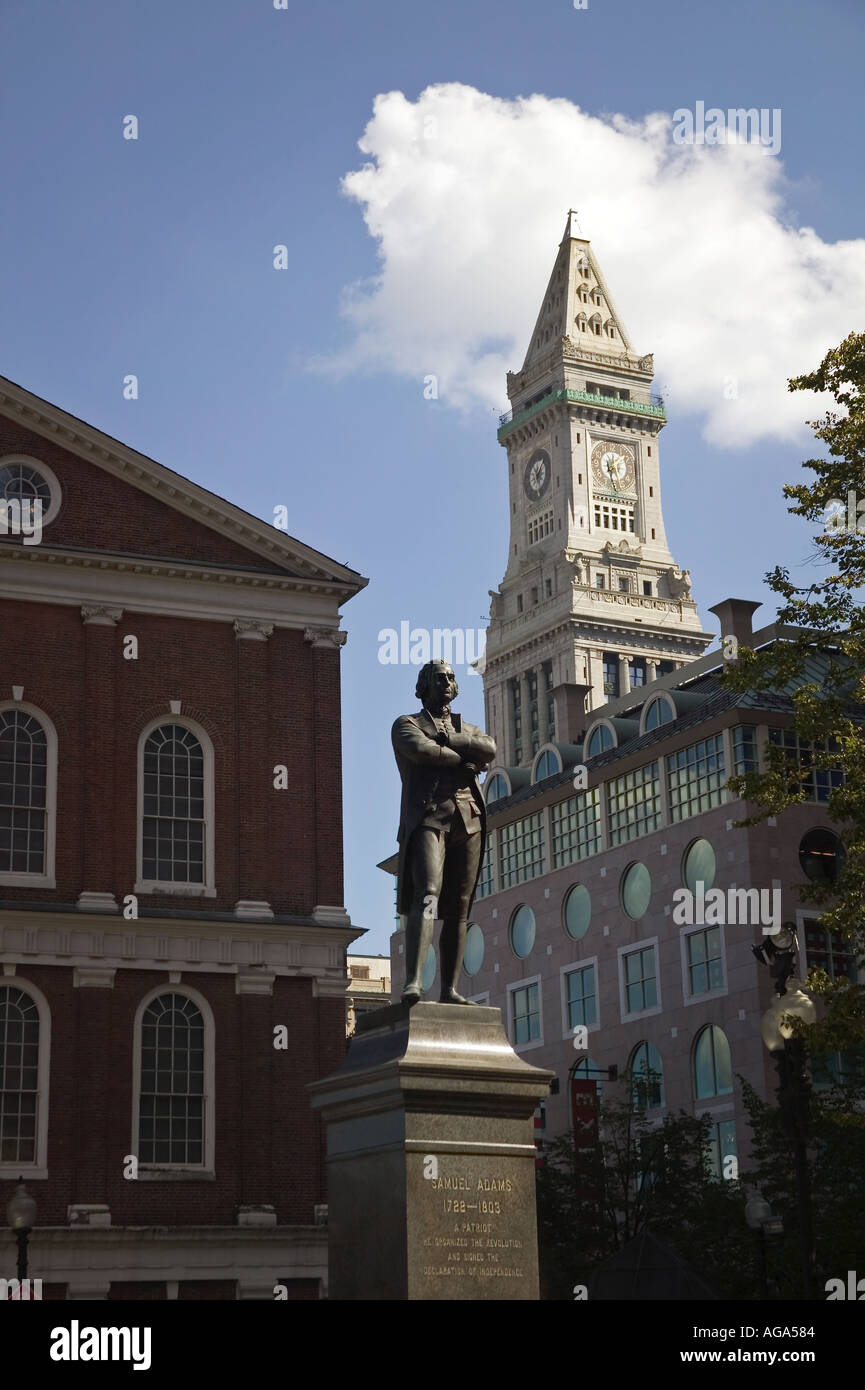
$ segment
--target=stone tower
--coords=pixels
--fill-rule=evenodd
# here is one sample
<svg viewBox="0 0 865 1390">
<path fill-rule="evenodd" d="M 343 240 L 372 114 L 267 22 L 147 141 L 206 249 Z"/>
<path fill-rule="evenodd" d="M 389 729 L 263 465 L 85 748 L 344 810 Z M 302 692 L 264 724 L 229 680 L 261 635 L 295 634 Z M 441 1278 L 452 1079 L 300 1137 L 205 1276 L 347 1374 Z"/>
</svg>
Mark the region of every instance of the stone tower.
<svg viewBox="0 0 865 1390">
<path fill-rule="evenodd" d="M 521 371 L 508 374 L 507 387 L 512 409 L 502 420 L 497 436 L 507 453 L 510 524 L 508 563 L 500 588 L 492 593 L 484 672 L 487 728 L 497 740 L 500 765 L 527 769 L 547 742 L 574 748 L 580 741 L 591 710 L 700 656 L 712 638 L 701 627 L 687 572 L 679 569 L 667 545 L 661 508 L 658 436 L 667 419 L 662 401 L 652 393 L 653 357 L 636 355 L 588 240 L 580 235 L 574 212 L 570 214 Z"/>
</svg>

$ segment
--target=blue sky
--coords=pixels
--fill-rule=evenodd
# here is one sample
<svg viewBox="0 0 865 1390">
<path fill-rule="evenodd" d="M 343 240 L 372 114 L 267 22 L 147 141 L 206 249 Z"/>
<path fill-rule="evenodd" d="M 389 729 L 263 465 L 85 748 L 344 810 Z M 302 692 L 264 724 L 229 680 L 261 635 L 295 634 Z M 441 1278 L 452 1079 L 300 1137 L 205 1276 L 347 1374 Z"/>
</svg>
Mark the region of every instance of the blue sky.
<svg viewBox="0 0 865 1390">
<path fill-rule="evenodd" d="M 778 241 L 807 226 L 820 242 L 763 303 L 764 270 L 747 296 L 753 312 L 724 324 L 723 357 L 781 336 L 792 371 L 814 367 L 828 343 L 861 326 L 861 55 L 865 20 L 855 0 L 745 2 L 592 0 L 583 12 L 566 3 L 325 4 L 274 9 L 271 0 L 6 4 L 2 15 L 4 214 L 0 225 L 3 331 L 0 372 L 265 519 L 287 503 L 291 533 L 369 576 L 371 585 L 345 608 L 344 707 L 346 902 L 370 949 L 385 951 L 392 924 L 392 886 L 374 864 L 394 849 L 399 793 L 388 737 L 394 716 L 413 707 L 414 670 L 379 664 L 377 632 L 393 625 L 482 627 L 507 557 L 505 456 L 495 440 L 496 403 L 462 358 L 442 325 L 442 286 L 488 207 L 506 241 L 495 311 L 481 298 L 469 304 L 478 344 L 503 338 L 499 314 L 515 329 L 502 358 L 516 370 L 571 204 L 592 214 L 584 224 L 640 352 L 662 345 L 669 418 L 661 449 L 665 522 L 673 553 L 690 571 L 705 627 L 715 630 L 707 608 L 729 594 L 770 601 L 761 577 L 777 561 L 811 577 L 809 534 L 787 517 L 780 489 L 811 451 L 808 434 L 749 426 L 732 439 L 711 428 L 706 381 L 691 378 L 683 362 L 703 349 L 665 340 L 657 287 L 671 272 L 653 239 L 666 185 L 635 187 L 623 135 L 615 220 L 588 149 L 550 148 L 540 196 L 525 110 L 514 99 L 540 93 L 606 122 L 705 105 L 781 108 L 783 187 L 719 175 L 692 260 L 677 253 L 686 299 L 701 303 L 718 256 L 716 317 L 754 255 L 742 212 L 765 195 Z M 458 192 L 443 204 L 414 164 L 400 190 L 400 132 L 378 131 L 372 156 L 357 150 L 378 95 L 401 91 L 412 105 L 434 84 L 457 84 L 505 102 L 494 119 L 525 143 L 503 189 L 492 185 L 494 157 L 469 174 L 475 124 L 464 126 L 465 160 L 452 163 Z M 400 249 L 418 252 L 410 302 L 397 294 L 375 309 L 373 331 L 385 346 L 354 345 L 357 323 L 341 312 L 347 287 L 383 273 L 396 285 Z M 793 312 L 809 267 L 826 265 L 828 314 Z M 341 193 L 341 179 L 371 160 L 382 168 L 387 145 L 388 181 L 374 178 L 367 201 Z M 434 359 L 453 389 L 427 401 L 421 379 L 425 337 Z M 463 679 L 462 710 L 481 721 L 481 684 Z M 454 322 L 464 337 L 465 296 L 452 280 Z M 141 122 L 138 141 L 122 139 L 122 118 L 132 112 Z M 139 376 L 139 400 L 122 399 L 124 374 Z M 273 245 L 288 246 L 289 270 L 273 270 Z M 384 226 L 381 246 L 365 224 L 364 213 Z M 555 104 L 542 107 L 549 132 L 559 117 Z M 777 306 L 791 302 L 789 326 Z"/>
</svg>

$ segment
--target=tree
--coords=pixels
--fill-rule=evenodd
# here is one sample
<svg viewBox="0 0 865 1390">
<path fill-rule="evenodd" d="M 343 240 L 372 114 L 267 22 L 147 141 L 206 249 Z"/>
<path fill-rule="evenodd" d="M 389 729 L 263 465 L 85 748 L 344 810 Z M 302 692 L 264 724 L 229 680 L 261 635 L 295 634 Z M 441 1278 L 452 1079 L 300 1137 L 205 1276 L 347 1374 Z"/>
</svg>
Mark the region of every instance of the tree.
<svg viewBox="0 0 865 1390">
<path fill-rule="evenodd" d="M 602 1108 L 599 1142 L 576 1153 L 570 1132 L 552 1141 L 545 1149 L 545 1161 L 537 1179 L 541 1298 L 572 1299 L 575 1284 L 587 1285 L 592 1268 L 647 1229 L 671 1244 L 723 1297 L 750 1298 L 756 1286 L 755 1252 L 744 1217 L 745 1196 L 738 1181 L 721 1181 L 711 1173 L 706 1159 L 711 1121 L 680 1112 L 655 1123 L 640 1094 L 641 1078 L 631 1080 L 624 1100 L 608 1101 Z"/>
<path fill-rule="evenodd" d="M 816 1296 L 820 1299 L 827 1279 L 845 1277 L 847 1270 L 861 1268 L 865 1254 L 865 1186 L 861 1180 L 865 1165 L 865 1087 L 858 1083 L 811 1090 L 808 1107 L 809 1144 L 808 1165 L 812 1207 Z M 787 1299 L 802 1299 L 799 1265 L 799 1213 L 789 1139 L 779 1109 L 761 1100 L 747 1082 L 740 1078 L 752 1133 L 752 1156 L 744 1180 L 758 1189 L 784 1223 L 784 1236 L 772 1239 L 770 1250 L 770 1273 L 772 1296 Z"/>
<path fill-rule="evenodd" d="M 823 881 L 801 884 L 800 900 L 822 907 L 821 925 L 848 940 L 854 957 L 865 956 L 865 613 L 862 591 L 865 580 L 865 334 L 851 334 L 811 373 L 789 380 L 790 391 L 830 392 L 839 408 L 810 423 L 816 438 L 826 444 L 829 457 L 808 459 L 801 465 L 815 476 L 812 481 L 784 486 L 790 512 L 820 526 L 814 542 L 826 572 L 806 590 L 793 583 L 788 570 L 777 566 L 765 579 L 781 598 L 777 621 L 787 627 L 782 640 L 759 652 L 742 647 L 725 671 L 724 682 L 735 689 L 782 692 L 790 696 L 799 753 L 769 743 L 766 750 L 767 770 L 731 778 L 729 788 L 757 808 L 742 824 L 752 824 L 806 799 L 805 780 L 816 770 L 831 786 L 826 809 L 842 835 L 844 854 Z M 807 984 L 826 999 L 826 1015 L 806 1037 L 811 1052 L 861 1046 L 865 1041 L 865 986 L 844 979 L 832 981 L 824 972 L 814 972 Z"/>
</svg>

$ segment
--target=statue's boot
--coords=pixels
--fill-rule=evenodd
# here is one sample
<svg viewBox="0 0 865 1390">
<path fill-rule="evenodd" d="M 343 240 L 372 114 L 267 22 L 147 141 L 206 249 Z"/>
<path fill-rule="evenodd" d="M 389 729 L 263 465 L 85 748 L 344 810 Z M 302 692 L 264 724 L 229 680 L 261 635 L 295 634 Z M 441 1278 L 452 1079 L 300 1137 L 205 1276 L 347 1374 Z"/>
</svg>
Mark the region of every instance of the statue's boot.
<svg viewBox="0 0 865 1390">
<path fill-rule="evenodd" d="M 469 1005 L 474 1002 L 463 997 L 455 988 L 463 963 L 467 930 L 467 921 L 462 920 L 447 919 L 443 922 L 439 945 L 441 964 L 441 984 L 440 1003 Z"/>
<path fill-rule="evenodd" d="M 421 976 L 431 943 L 434 927 L 434 920 L 424 916 L 422 908 L 409 914 L 406 925 L 406 982 L 401 997 L 403 1003 L 414 1004 L 420 999 L 422 992 Z"/>
</svg>

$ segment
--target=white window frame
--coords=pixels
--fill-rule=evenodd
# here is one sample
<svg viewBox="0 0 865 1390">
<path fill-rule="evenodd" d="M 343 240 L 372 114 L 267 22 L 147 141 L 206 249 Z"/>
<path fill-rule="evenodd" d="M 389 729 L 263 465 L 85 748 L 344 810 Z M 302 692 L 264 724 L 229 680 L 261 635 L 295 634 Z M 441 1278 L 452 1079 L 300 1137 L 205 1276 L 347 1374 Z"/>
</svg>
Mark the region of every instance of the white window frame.
<svg viewBox="0 0 865 1390">
<path fill-rule="evenodd" d="M 507 987 L 508 1035 L 511 1045 L 516 1052 L 520 1053 L 544 1046 L 544 1022 L 542 976 L 538 974 L 510 983 Z M 515 1035 L 515 1020 L 513 995 L 516 990 L 528 987 L 533 984 L 538 986 L 540 1034 L 539 1038 L 530 1040 L 524 1043 L 516 1043 L 513 1039 Z"/>
<path fill-rule="evenodd" d="M 137 894 L 152 894 L 207 897 L 216 897 L 214 844 L 215 833 L 214 753 L 212 742 L 206 730 L 196 721 L 180 714 L 166 713 L 150 721 L 139 734 L 137 756 L 137 776 L 136 881 L 133 892 Z M 200 884 L 158 880 L 146 880 L 143 876 L 144 765 L 144 750 L 147 739 L 156 729 L 173 723 L 186 729 L 197 738 L 202 748 L 204 763 L 204 882 Z"/>
<path fill-rule="evenodd" d="M 657 1015 L 663 1011 L 660 966 L 659 938 L 655 936 L 619 947 L 617 952 L 620 1002 L 620 1021 L 631 1022 Z M 626 1007 L 627 998 L 623 956 L 652 947 L 654 951 L 656 971 L 655 975 L 657 999 L 657 1005 L 630 1013 Z"/>
<path fill-rule="evenodd" d="M 45 843 L 44 869 L 43 873 L 35 873 L 12 871 L 0 873 L 0 886 L 56 888 L 56 825 L 58 740 L 55 726 L 49 716 L 39 707 L 24 701 L 4 700 L 0 702 L 0 711 L 13 710 L 28 714 L 39 722 L 46 735 L 46 760 Z"/>
<path fill-rule="evenodd" d="M 726 952 L 725 925 L 720 924 L 696 924 L 690 927 L 681 929 L 680 949 L 681 953 L 682 983 L 683 1001 L 685 1006 L 700 1004 L 726 996 L 729 991 Z M 709 930 L 716 927 L 720 934 L 721 960 L 723 979 L 723 986 L 716 989 L 693 995 L 689 992 L 689 965 L 687 947 L 687 938 L 697 932 Z"/>
<path fill-rule="evenodd" d="M 51 499 L 48 509 L 41 515 L 41 524 L 43 528 L 54 520 L 59 512 L 62 502 L 62 491 L 60 483 L 52 468 L 39 458 L 20 453 L 13 453 L 0 456 L 0 468 L 15 464 L 19 464 L 31 467 L 43 476 L 50 489 Z"/>
<path fill-rule="evenodd" d="M 572 961 L 560 967 L 560 997 L 562 1032 L 562 1040 L 572 1040 L 574 1035 L 568 1020 L 567 976 L 576 970 L 582 970 L 590 968 L 594 969 L 596 1023 L 586 1025 L 588 1034 L 600 1031 L 600 1020 L 601 1016 L 598 966 L 598 956 L 591 957 Z"/>
<path fill-rule="evenodd" d="M 206 1179 L 215 1177 L 215 1026 L 213 1012 L 207 999 L 196 989 L 184 983 L 175 985 L 164 981 L 143 996 L 137 1008 L 134 1021 L 133 1052 L 132 1131 L 129 1153 L 138 1156 L 140 1122 L 142 1033 L 142 1021 L 145 1010 L 157 998 L 166 994 L 177 994 L 188 998 L 201 1012 L 204 1022 L 203 1164 L 199 1165 L 138 1163 L 138 1179 L 148 1181 L 168 1180 L 185 1175 Z"/>
<path fill-rule="evenodd" d="M 39 1018 L 39 1048 L 37 1086 L 36 1158 L 33 1163 L 11 1162 L 0 1162 L 0 1180 L 15 1180 L 19 1177 L 34 1180 L 47 1179 L 49 1175 L 47 1164 L 47 1142 L 48 1134 L 51 1038 L 51 1013 L 49 1004 L 41 990 L 27 978 L 16 973 L 11 975 L 0 974 L 0 988 L 7 987 L 19 990 L 30 997 L 37 1007 Z"/>
</svg>

